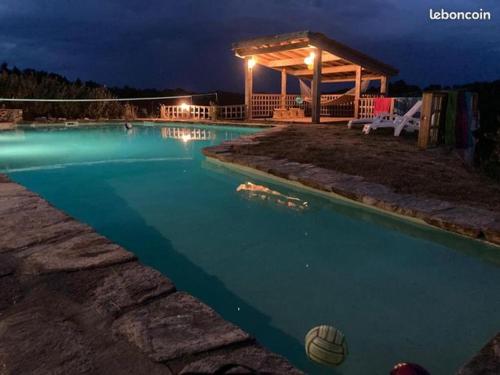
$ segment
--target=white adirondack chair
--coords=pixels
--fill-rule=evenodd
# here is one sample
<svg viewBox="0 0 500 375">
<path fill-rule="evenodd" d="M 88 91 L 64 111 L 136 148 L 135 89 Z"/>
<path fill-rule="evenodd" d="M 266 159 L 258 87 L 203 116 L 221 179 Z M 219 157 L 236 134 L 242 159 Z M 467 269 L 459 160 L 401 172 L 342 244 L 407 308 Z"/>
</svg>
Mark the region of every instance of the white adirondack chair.
<svg viewBox="0 0 500 375">
<path fill-rule="evenodd" d="M 403 129 L 407 131 L 412 132 L 419 129 L 420 123 L 420 119 L 414 116 L 421 110 L 422 104 L 422 100 L 418 100 L 403 116 L 397 115 L 380 115 L 374 118 L 372 122 L 366 123 L 363 128 L 363 133 L 368 135 L 371 130 L 375 130 L 379 128 L 394 128 L 394 136 L 399 136 Z"/>
</svg>

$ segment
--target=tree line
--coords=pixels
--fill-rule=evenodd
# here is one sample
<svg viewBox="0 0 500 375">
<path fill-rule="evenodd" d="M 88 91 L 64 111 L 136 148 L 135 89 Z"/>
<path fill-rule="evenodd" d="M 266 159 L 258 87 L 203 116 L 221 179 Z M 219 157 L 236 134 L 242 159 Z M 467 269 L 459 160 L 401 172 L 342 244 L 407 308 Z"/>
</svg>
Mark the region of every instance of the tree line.
<svg viewBox="0 0 500 375">
<path fill-rule="evenodd" d="M 21 70 L 16 67 L 10 68 L 6 62 L 0 66 L 0 97 L 9 98 L 77 99 L 104 99 L 138 97 L 147 97 L 181 95 L 190 94 L 182 89 L 167 90 L 149 89 L 137 89 L 126 86 L 109 88 L 92 81 L 83 82 L 79 79 L 71 81 L 61 75 L 32 69 Z M 123 118 L 127 102 L 54 103 L 46 102 L 1 102 L 0 107 L 22 109 L 24 120 L 32 120 L 43 117 L 48 118 L 81 119 L 85 118 L 94 119 L 112 119 Z M 160 102 L 155 101 L 142 101 L 130 103 L 135 107 L 135 111 L 139 117 L 154 117 L 158 115 Z"/>
</svg>

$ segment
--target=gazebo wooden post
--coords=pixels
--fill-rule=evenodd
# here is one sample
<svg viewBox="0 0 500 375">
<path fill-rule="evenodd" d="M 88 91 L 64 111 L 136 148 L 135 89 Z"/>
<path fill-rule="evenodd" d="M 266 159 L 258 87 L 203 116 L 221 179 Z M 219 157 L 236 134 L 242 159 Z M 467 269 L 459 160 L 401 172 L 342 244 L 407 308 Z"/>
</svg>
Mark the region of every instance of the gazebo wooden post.
<svg viewBox="0 0 500 375">
<path fill-rule="evenodd" d="M 253 69 L 249 65 L 249 61 L 251 58 L 251 56 L 245 57 L 244 61 L 245 65 L 244 67 L 245 71 L 245 97 L 246 115 L 246 119 L 252 119 L 252 106 L 253 84 Z"/>
<path fill-rule="evenodd" d="M 315 56 L 313 66 L 312 92 L 312 101 L 311 105 L 312 109 L 312 115 L 311 122 L 320 124 L 321 100 L 321 90 L 320 90 L 322 75 L 321 68 L 322 70 L 322 49 L 316 48 L 315 52 Z"/>
<path fill-rule="evenodd" d="M 287 77 L 286 68 L 282 68 L 281 73 L 281 108 L 286 109 L 286 104 L 287 86 Z"/>
<path fill-rule="evenodd" d="M 362 74 L 362 70 L 361 66 L 358 65 L 356 68 L 355 74 L 355 88 L 354 109 L 354 116 L 355 118 L 359 118 L 359 110 L 360 104 L 361 90 Z"/>
<path fill-rule="evenodd" d="M 380 81 L 380 92 L 381 96 L 386 96 L 388 91 L 388 80 L 387 76 L 381 76 Z"/>
</svg>

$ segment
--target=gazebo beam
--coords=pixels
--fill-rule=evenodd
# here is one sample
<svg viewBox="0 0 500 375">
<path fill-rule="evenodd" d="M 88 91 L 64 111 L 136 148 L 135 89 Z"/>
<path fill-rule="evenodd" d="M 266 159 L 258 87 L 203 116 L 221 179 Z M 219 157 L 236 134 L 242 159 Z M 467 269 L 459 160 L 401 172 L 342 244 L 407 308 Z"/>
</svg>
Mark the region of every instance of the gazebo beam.
<svg viewBox="0 0 500 375">
<path fill-rule="evenodd" d="M 352 77 L 342 78 L 327 78 L 322 80 L 323 83 L 338 83 L 349 82 L 353 82 L 357 81 L 355 76 Z M 368 75 L 363 75 L 362 77 L 362 81 L 370 80 L 380 80 L 382 76 Z"/>
<path fill-rule="evenodd" d="M 255 48 L 248 48 L 236 49 L 235 52 L 237 56 L 242 57 L 257 55 L 282 51 L 286 51 L 296 49 L 309 47 L 309 42 L 299 42 L 297 43 L 287 44 L 283 45 L 267 47 Z"/>
<path fill-rule="evenodd" d="M 276 67 L 283 67 L 297 65 L 305 65 L 304 61 L 304 57 L 297 57 L 299 58 L 294 58 L 278 60 L 271 61 L 268 63 L 263 65 L 273 68 Z M 326 54 L 322 59 L 323 62 L 329 62 L 336 61 L 340 60 L 340 58 L 336 56 L 330 54 Z"/>
<path fill-rule="evenodd" d="M 324 74 L 338 73 L 351 72 L 355 72 L 357 68 L 357 65 L 342 65 L 344 66 L 327 67 L 323 67 L 321 71 L 323 75 Z M 313 70 L 307 69 L 302 69 L 298 70 L 290 70 L 290 73 L 296 76 L 305 76 L 313 74 Z"/>
</svg>

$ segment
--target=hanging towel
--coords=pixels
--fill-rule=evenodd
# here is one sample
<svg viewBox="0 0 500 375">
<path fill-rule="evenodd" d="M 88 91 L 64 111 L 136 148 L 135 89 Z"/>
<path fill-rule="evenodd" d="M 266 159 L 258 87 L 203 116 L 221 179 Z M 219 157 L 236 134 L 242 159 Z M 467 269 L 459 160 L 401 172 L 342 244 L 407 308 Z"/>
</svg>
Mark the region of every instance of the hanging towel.
<svg viewBox="0 0 500 375">
<path fill-rule="evenodd" d="M 457 102 L 457 98 L 458 96 L 456 91 L 449 91 L 448 96 L 446 113 L 445 134 L 444 139 L 446 145 L 450 145 L 455 146 L 455 126 L 456 122 Z"/>
<path fill-rule="evenodd" d="M 392 99 L 390 98 L 375 98 L 374 101 L 374 115 L 376 115 L 384 113 L 390 113 L 391 109 L 391 105 Z"/>
</svg>

